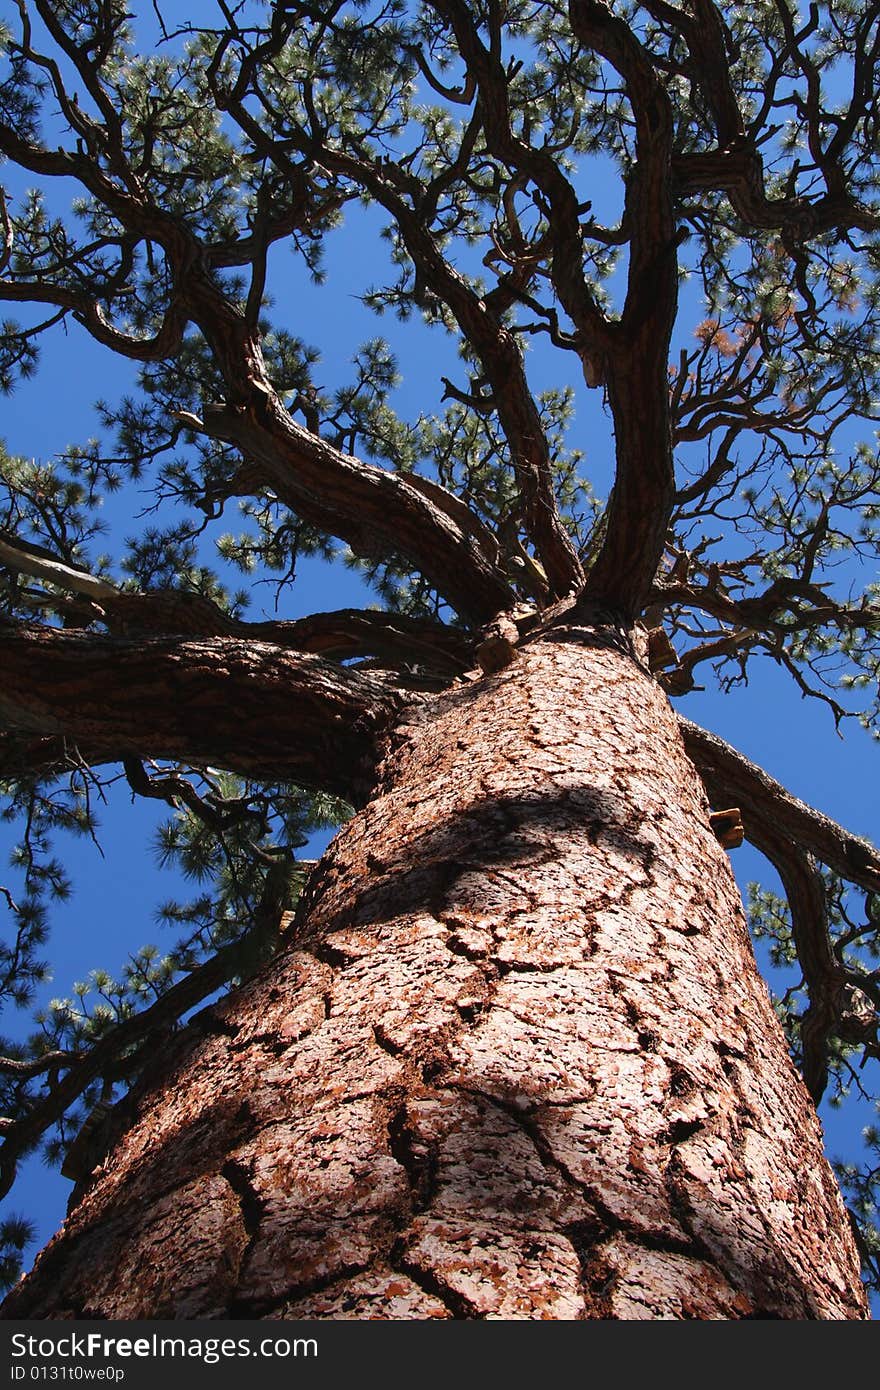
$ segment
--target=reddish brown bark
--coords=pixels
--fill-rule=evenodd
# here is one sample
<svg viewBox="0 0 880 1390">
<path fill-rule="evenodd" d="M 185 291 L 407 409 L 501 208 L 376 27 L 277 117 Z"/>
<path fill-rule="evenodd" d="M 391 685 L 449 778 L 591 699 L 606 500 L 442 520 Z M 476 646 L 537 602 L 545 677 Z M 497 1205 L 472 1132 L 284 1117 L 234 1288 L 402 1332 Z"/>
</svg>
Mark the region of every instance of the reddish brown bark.
<svg viewBox="0 0 880 1390">
<path fill-rule="evenodd" d="M 509 668 L 440 697 L 397 730 L 377 794 L 330 848 L 286 948 L 256 980 L 209 1012 L 175 1044 L 137 1096 L 136 1117 L 32 1275 L 7 1299 L 6 1316 L 436 1318 L 863 1318 L 867 1313 L 847 1218 L 822 1150 L 817 1116 L 794 1070 L 753 958 L 731 869 L 708 824 L 708 806 L 664 695 L 632 656 L 579 628 L 527 645 Z"/>
<path fill-rule="evenodd" d="M 98 758 L 104 744 L 115 758 L 137 757 L 146 746 L 153 757 L 217 763 L 249 776 L 279 777 L 362 801 L 374 782 L 376 741 L 401 708 L 402 696 L 379 675 L 344 668 L 315 656 L 290 651 L 274 643 L 236 637 L 189 638 L 185 637 L 122 638 L 34 626 L 0 624 L 0 655 L 4 676 L 0 694 L 0 719 L 8 725 L 12 737 L 0 740 L 0 770 L 12 776 L 28 755 L 51 764 L 59 758 L 50 745 L 40 752 L 39 741 L 63 738 L 72 748 L 80 743 Z"/>
</svg>

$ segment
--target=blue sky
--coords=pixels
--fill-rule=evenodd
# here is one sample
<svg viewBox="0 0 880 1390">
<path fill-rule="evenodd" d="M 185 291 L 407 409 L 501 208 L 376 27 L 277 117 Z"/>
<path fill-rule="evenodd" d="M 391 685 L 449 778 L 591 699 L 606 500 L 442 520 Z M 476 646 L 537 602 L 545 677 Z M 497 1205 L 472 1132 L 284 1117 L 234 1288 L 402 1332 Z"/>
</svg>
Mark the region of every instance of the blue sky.
<svg viewBox="0 0 880 1390">
<path fill-rule="evenodd" d="M 803 799 L 819 807 L 856 834 L 880 839 L 876 790 L 876 745 L 853 720 L 838 737 L 829 711 L 817 702 L 802 699 L 789 678 L 765 661 L 754 663 L 750 685 L 722 696 L 709 689 L 678 703 L 687 715 L 724 736 Z M 327 285 L 318 289 L 297 272 L 289 251 L 276 248 L 273 263 L 274 322 L 320 347 L 323 361 L 315 379 L 329 389 L 351 380 L 350 358 L 362 341 L 379 333 L 389 336 L 399 355 L 405 377 L 394 402 L 404 416 L 438 408 L 440 374 L 463 376 L 448 343 L 415 324 L 404 325 L 370 315 L 357 300 L 377 276 L 380 263 L 367 233 L 375 230 L 375 218 L 356 211 L 358 236 L 341 231 L 329 239 Z M 157 903 L 175 892 L 168 874 L 159 879 L 148 841 L 153 826 L 168 813 L 148 803 L 131 804 L 131 796 L 121 787 L 105 814 L 100 838 L 104 857 L 88 842 L 69 842 L 64 849 L 76 887 L 73 901 L 57 912 L 51 948 L 55 976 L 45 996 L 69 994 L 71 984 L 97 965 L 116 971 L 130 952 L 150 940 L 169 947 L 152 918 Z M 39 373 L 0 404 L 0 435 L 11 452 L 46 460 L 98 430 L 92 406 L 99 396 L 112 399 L 131 385 L 131 368 L 91 342 L 83 330 L 73 324 L 68 332 L 58 329 L 46 340 Z M 376 601 L 345 566 L 303 561 L 285 616 Z M 59 1223 L 71 1185 L 32 1159 L 7 1205 L 36 1218 L 40 1246 Z M 570 444 L 587 448 L 587 464 L 601 493 L 608 481 L 609 434 L 597 394 L 579 387 Z M 859 1125 L 872 1117 L 849 1110 L 835 1114 L 823 1110 L 832 1154 L 857 1154 Z M 773 875 L 758 856 L 744 846 L 731 857 L 741 885 L 757 877 L 773 887 Z M 112 531 L 125 534 L 134 529 L 133 516 L 146 500 L 126 495 L 107 504 Z M 533 354 L 535 388 L 554 385 L 558 364 Z M 247 613 L 252 619 L 271 614 L 272 591 L 265 588 Z M 235 529 L 234 511 L 227 510 L 228 529 Z M 4 1018 L 0 1028 L 12 1032 L 13 1024 Z"/>
</svg>

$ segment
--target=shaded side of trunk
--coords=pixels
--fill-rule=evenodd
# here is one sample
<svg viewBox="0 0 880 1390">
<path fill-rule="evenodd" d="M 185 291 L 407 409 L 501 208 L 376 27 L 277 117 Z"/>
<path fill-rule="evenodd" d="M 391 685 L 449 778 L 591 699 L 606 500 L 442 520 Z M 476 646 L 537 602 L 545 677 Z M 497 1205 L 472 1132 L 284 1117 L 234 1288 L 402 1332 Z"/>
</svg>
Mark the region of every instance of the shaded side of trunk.
<svg viewBox="0 0 880 1390">
<path fill-rule="evenodd" d="M 374 800 L 336 837 L 285 949 L 255 981 L 202 1016 L 138 1100 L 138 1116 L 31 1275 L 7 1301 L 6 1316 L 434 1318 L 861 1318 L 867 1314 L 848 1222 L 822 1150 L 817 1116 L 794 1071 L 754 961 L 732 872 L 708 825 L 708 806 L 664 695 L 630 656 L 577 630 L 527 646 L 508 670 L 445 695 L 397 729 Z"/>
</svg>

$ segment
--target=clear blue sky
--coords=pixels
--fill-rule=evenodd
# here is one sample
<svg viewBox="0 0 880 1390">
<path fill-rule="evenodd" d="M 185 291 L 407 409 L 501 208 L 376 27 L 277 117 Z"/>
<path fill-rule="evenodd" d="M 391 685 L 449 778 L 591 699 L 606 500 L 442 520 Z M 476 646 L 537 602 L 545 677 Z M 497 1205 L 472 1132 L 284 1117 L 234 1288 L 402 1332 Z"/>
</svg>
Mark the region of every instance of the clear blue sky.
<svg viewBox="0 0 880 1390">
<path fill-rule="evenodd" d="M 679 703 L 692 718 L 723 735 L 802 798 L 820 808 L 857 834 L 880 839 L 876 790 L 876 746 L 853 721 L 839 738 L 826 707 L 801 699 L 791 680 L 767 662 L 755 662 L 750 686 L 723 697 L 709 690 Z M 87 842 L 70 842 L 67 856 L 76 888 L 73 901 L 57 912 L 50 952 L 55 976 L 44 997 L 69 994 L 71 984 L 97 965 L 116 971 L 130 952 L 149 940 L 170 947 L 171 935 L 163 939 L 152 917 L 156 904 L 176 891 L 167 874 L 159 878 L 148 844 L 151 828 L 168 813 L 148 803 L 133 804 L 122 787 L 106 812 L 100 837 L 105 857 Z M 377 277 L 377 251 L 366 234 L 377 221 L 358 211 L 360 235 L 352 239 L 344 230 L 329 238 L 327 285 L 318 290 L 296 273 L 292 255 L 280 248 L 273 257 L 274 322 L 320 347 L 323 359 L 317 382 L 331 388 L 351 380 L 350 357 L 362 341 L 377 334 L 387 334 L 398 351 L 405 377 L 395 402 L 401 414 L 412 416 L 439 406 L 439 375 L 461 376 L 453 355 L 438 336 L 428 337 L 418 324 L 402 326 L 389 319 L 377 320 L 356 299 Z M 100 396 L 112 399 L 132 383 L 131 367 L 92 343 L 83 330 L 73 324 L 68 332 L 56 329 L 45 343 L 40 372 L 1 404 L 0 435 L 11 452 L 46 460 L 98 430 L 92 404 Z M 347 568 L 304 562 L 287 616 L 376 601 Z M 40 1246 L 59 1223 L 71 1185 L 32 1159 L 6 1206 L 36 1218 Z M 586 447 L 602 493 L 608 479 L 608 433 L 596 395 L 581 388 L 570 443 Z M 856 1156 L 858 1126 L 872 1117 L 847 1111 L 825 1116 L 831 1153 Z M 108 504 L 107 515 L 113 530 L 124 535 L 135 529 L 134 515 L 144 503 L 127 495 Z M 773 876 L 758 856 L 745 847 L 732 855 L 741 884 L 757 876 L 773 887 Z M 553 385 L 557 363 L 544 364 L 535 356 L 535 387 Z M 270 611 L 271 590 L 259 591 L 248 615 L 255 619 Z M 11 1033 L 16 1025 L 4 1017 L 0 1030 Z M 227 509 L 227 527 L 235 530 L 235 514 Z"/>
</svg>

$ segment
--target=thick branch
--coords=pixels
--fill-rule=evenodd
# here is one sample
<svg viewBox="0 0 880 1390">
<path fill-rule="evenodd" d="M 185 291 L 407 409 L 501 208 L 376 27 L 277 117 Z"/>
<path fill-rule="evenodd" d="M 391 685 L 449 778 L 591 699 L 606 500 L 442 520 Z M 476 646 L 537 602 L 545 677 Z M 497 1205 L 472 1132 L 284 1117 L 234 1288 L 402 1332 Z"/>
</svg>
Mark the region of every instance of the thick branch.
<svg viewBox="0 0 880 1390">
<path fill-rule="evenodd" d="M 648 57 L 626 23 L 615 17 L 601 0 L 571 0 L 569 15 L 574 36 L 610 62 L 623 77 L 636 123 L 636 162 L 628 183 L 624 225 L 630 248 L 628 288 L 621 324 L 607 323 L 584 279 L 580 211 L 575 191 L 547 150 L 534 148 L 513 133 L 508 96 L 508 76 L 497 53 L 483 44 L 467 7 L 456 0 L 434 0 L 434 7 L 452 27 L 470 76 L 476 79 L 486 139 L 492 154 L 536 184 L 545 200 L 552 240 L 551 275 L 560 301 L 574 323 L 589 385 L 605 379 L 615 427 L 617 474 L 602 545 L 587 581 L 587 594 L 634 616 L 659 566 L 674 490 L 667 380 L 668 349 L 677 301 L 676 246 L 670 182 L 672 124 L 669 100 Z M 546 566 L 545 548 L 537 546 Z"/>
<path fill-rule="evenodd" d="M 140 594 L 115 591 L 109 601 L 105 596 L 92 615 L 95 621 L 103 620 L 114 635 L 236 637 L 249 643 L 257 641 L 290 651 L 311 653 L 333 662 L 369 657 L 394 670 L 409 667 L 424 668 L 447 680 L 474 664 L 473 643 L 455 628 L 429 620 L 378 611 L 349 609 L 315 614 L 301 619 L 248 623 L 231 617 L 205 596 L 181 591 L 160 591 Z M 67 774 L 77 769 L 121 762 L 127 756 L 126 747 L 110 736 L 75 740 L 59 735 L 36 737 L 23 731 L 0 731 L 0 780 Z M 93 579 L 79 571 L 72 571 L 75 588 L 80 578 Z"/>
<path fill-rule="evenodd" d="M 461 632 L 452 627 L 428 620 L 377 611 L 348 609 L 313 615 L 288 622 L 268 622 L 248 625 L 255 636 L 332 660 L 338 661 L 365 656 L 374 656 L 395 666 L 407 664 L 426 667 L 451 676 L 469 668 L 473 663 L 472 645 Z"/>
<path fill-rule="evenodd" d="M 614 420 L 617 474 L 609 501 L 603 542 L 589 577 L 586 593 L 592 600 L 607 602 L 631 616 L 638 612 L 660 564 L 674 498 L 674 482 L 667 369 L 670 343 L 677 305 L 677 240 L 671 185 L 672 113 L 668 95 L 650 60 L 628 23 L 613 14 L 603 0 L 570 0 L 569 15 L 574 35 L 610 63 L 622 77 L 636 126 L 635 161 L 627 182 L 624 223 L 630 246 L 627 292 L 620 324 L 607 359 L 608 396 Z"/>
<path fill-rule="evenodd" d="M 828 929 L 827 906 L 823 878 L 813 860 L 776 829 L 770 819 L 757 820 L 750 816 L 749 838 L 777 869 L 790 910 L 793 938 L 809 998 L 809 1005 L 801 1022 L 801 1040 L 804 1081 L 817 1105 L 827 1085 L 827 1042 L 840 1018 L 845 1001 L 844 990 L 848 975 L 835 957 Z"/>
<path fill-rule="evenodd" d="M 137 338 L 117 329 L 107 320 L 102 306 L 88 295 L 70 288 L 45 282 L 0 280 L 0 301 L 51 304 L 72 312 L 98 342 L 125 357 L 140 362 L 157 362 L 171 356 L 180 348 L 186 323 L 186 318 L 177 300 L 171 304 L 158 331 L 151 337 Z"/>
<path fill-rule="evenodd" d="M 422 217 L 399 196 L 385 175 L 367 161 L 325 146 L 320 153 L 325 166 L 365 187 L 393 216 L 408 252 L 426 284 L 450 308 L 462 332 L 478 356 L 491 387 L 501 425 L 510 446 L 512 461 L 522 499 L 524 522 L 558 596 L 566 594 L 583 582 L 583 572 L 574 546 L 563 525 L 556 506 L 548 445 L 539 412 L 528 386 L 517 340 L 441 253 L 438 240 L 424 224 Z M 233 108 L 236 117 L 269 159 L 273 157 L 274 143 L 261 132 L 242 107 Z M 430 579 L 428 549 L 420 545 L 418 567 Z M 475 516 L 467 528 L 475 535 L 483 529 Z M 306 436 L 306 431 L 290 422 L 293 429 Z M 461 613 L 473 611 L 455 604 Z M 483 621 L 495 615 L 483 613 Z"/>
<path fill-rule="evenodd" d="M 338 668 L 314 656 L 297 654 L 269 644 L 222 636 L 201 641 L 172 638 L 136 640 L 9 625 L 0 628 L 0 657 L 5 675 L 0 700 L 0 719 L 11 734 L 65 739 L 71 744 L 113 748 L 116 756 L 143 756 L 222 766 L 249 776 L 288 779 L 306 787 L 319 787 L 358 803 L 370 792 L 378 742 L 402 707 L 403 697 L 387 680 Z"/>
<path fill-rule="evenodd" d="M 62 1067 L 69 1067 L 81 1059 L 81 1053 L 56 1050 L 23 1060 L 0 1056 L 0 1074 L 21 1081 L 27 1081 L 45 1072 Z"/>
<path fill-rule="evenodd" d="M 0 151 L 31 171 L 55 177 L 71 175 L 97 196 L 133 236 L 161 244 L 168 259 L 175 299 L 157 338 L 139 342 L 113 330 L 96 307 L 60 287 L 45 287 L 44 296 L 78 310 L 97 340 L 127 355 L 145 358 L 175 354 L 186 322 L 195 322 L 207 341 L 226 386 L 228 408 L 217 411 L 204 423 L 191 416 L 181 417 L 185 424 L 239 447 L 248 459 L 258 462 L 275 494 L 306 521 L 347 542 L 361 556 L 402 555 L 438 589 L 457 611 L 479 626 L 510 606 L 512 594 L 506 576 L 496 563 L 497 547 L 487 529 L 457 500 L 438 487 L 430 498 L 403 478 L 348 456 L 296 423 L 284 409 L 268 381 L 258 333 L 224 295 L 205 265 L 205 248 L 183 220 L 118 186 L 85 155 L 46 151 L 25 141 L 0 123 Z M 34 287 L 11 285 L 8 296 L 27 299 Z"/>
<path fill-rule="evenodd" d="M 401 554 L 435 586 L 459 613 L 479 625 L 510 606 L 513 598 L 506 577 L 497 563 L 497 545 L 486 527 L 457 499 L 438 487 L 429 495 L 404 475 L 393 474 L 346 454 L 293 420 L 270 387 L 254 383 L 249 405 L 206 410 L 204 422 L 182 412 L 178 418 L 188 426 L 239 448 L 246 458 L 258 464 L 272 492 L 304 520 L 346 541 L 358 556 Z"/>
<path fill-rule="evenodd" d="M 870 892 L 880 892 L 880 852 L 868 841 L 852 835 L 837 823 L 792 795 L 765 771 L 715 735 L 679 715 L 679 722 L 687 751 L 702 777 L 711 800 L 718 804 L 735 804 L 741 807 L 746 837 L 760 848 L 759 839 L 763 827 L 769 826 L 823 863 L 842 878 Z"/>
<path fill-rule="evenodd" d="M 70 591 L 98 600 L 112 596 L 116 592 L 113 585 L 84 571 L 76 570 L 50 555 L 41 547 L 37 548 L 8 533 L 0 531 L 0 563 L 17 572 L 26 574 Z"/>
<path fill-rule="evenodd" d="M 726 192 L 736 213 L 748 227 L 760 230 L 785 232 L 790 241 L 806 241 L 835 229 L 847 229 L 871 232 L 880 229 L 880 217 L 847 195 L 827 193 L 814 201 L 803 198 L 768 199 L 763 186 L 763 163 L 759 153 L 747 144 L 717 151 L 677 156 L 673 162 L 678 190 L 684 194 L 717 190 Z"/>
<path fill-rule="evenodd" d="M 344 609 L 291 621 L 246 622 L 231 616 L 205 595 L 183 590 L 125 592 L 110 582 L 64 564 L 43 547 L 34 546 L 16 536 L 0 531 L 0 564 L 93 600 L 88 612 L 92 621 L 102 621 L 114 635 L 154 634 L 159 635 L 237 636 L 341 661 L 361 657 L 376 657 L 392 666 L 421 666 L 452 676 L 472 665 L 471 645 L 463 633 L 448 625 L 433 620 L 371 610 Z"/>
<path fill-rule="evenodd" d="M 161 635 L 235 636 L 247 641 L 258 641 L 298 652 L 311 653 L 333 661 L 374 658 L 394 669 L 425 667 L 451 678 L 473 664 L 472 643 L 456 628 L 428 619 L 373 610 L 343 609 L 292 620 L 244 621 L 230 616 L 204 595 L 177 590 L 142 593 L 118 593 L 101 601 L 104 617 L 110 631 L 122 635 L 150 634 Z"/>
<path fill-rule="evenodd" d="M 869 842 L 849 835 L 842 827 L 789 794 L 778 782 L 719 738 L 680 716 L 679 721 L 686 747 L 703 780 L 711 800 L 717 804 L 735 802 L 741 809 L 746 838 L 769 859 L 779 874 L 790 909 L 793 939 L 809 997 L 809 1006 L 800 1024 L 804 1081 L 817 1104 L 827 1085 L 827 1044 L 848 1007 L 847 989 L 852 979 L 835 954 L 829 932 L 824 882 L 813 860 L 813 855 L 843 878 L 873 892 L 880 890 L 880 854 Z"/>
</svg>

